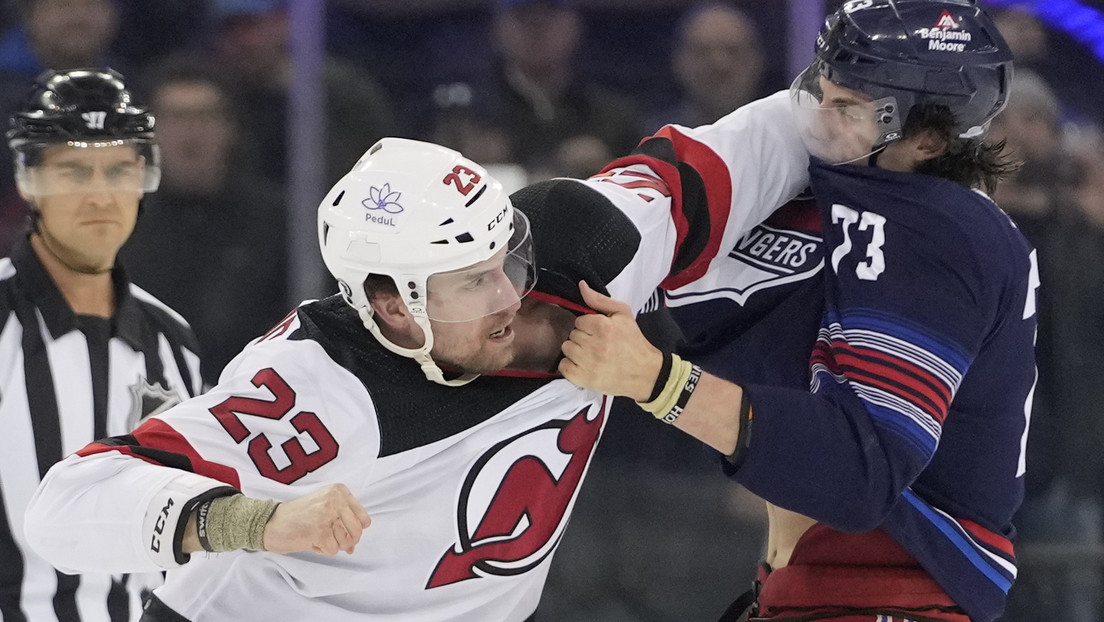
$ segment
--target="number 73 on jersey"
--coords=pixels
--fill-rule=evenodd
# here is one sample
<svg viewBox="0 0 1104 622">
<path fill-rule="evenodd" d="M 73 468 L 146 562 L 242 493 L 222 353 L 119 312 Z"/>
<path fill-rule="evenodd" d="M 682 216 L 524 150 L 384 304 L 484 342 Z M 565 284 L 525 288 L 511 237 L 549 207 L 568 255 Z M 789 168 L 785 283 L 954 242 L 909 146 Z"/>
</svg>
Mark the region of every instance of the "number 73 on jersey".
<svg viewBox="0 0 1104 622">
<path fill-rule="evenodd" d="M 856 264 L 856 274 L 859 279 L 875 281 L 885 269 L 885 258 L 882 249 L 885 243 L 885 217 L 869 211 L 860 212 L 841 204 L 833 204 L 832 209 L 832 224 L 842 223 L 843 242 L 832 251 L 831 262 L 832 268 L 837 274 L 840 261 L 851 252 L 853 245 L 851 237 L 851 229 L 857 224 L 857 231 L 872 230 L 870 241 L 866 246 L 865 257 Z"/>
</svg>

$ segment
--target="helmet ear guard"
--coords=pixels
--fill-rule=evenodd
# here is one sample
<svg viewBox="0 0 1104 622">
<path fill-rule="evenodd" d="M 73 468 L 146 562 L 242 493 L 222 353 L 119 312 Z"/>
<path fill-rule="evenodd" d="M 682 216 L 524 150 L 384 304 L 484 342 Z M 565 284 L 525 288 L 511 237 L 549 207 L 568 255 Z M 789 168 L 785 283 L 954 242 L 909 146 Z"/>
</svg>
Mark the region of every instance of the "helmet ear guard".
<svg viewBox="0 0 1104 622">
<path fill-rule="evenodd" d="M 366 328 L 388 349 L 419 362 L 430 381 L 446 384 L 462 384 L 476 377 L 470 374 L 449 382 L 429 356 L 434 341 L 430 320 L 449 322 L 468 321 L 500 311 L 527 294 L 536 279 L 527 219 L 513 208 L 501 185 L 480 166 L 452 150 L 431 143 L 387 137 L 370 148 L 353 167 L 329 192 L 318 208 L 318 233 L 323 259 L 332 275 L 338 280 L 344 300 L 357 310 Z M 381 331 L 363 286 L 368 275 L 386 275 L 394 281 L 400 296 L 424 334 L 426 342 L 419 348 L 404 348 L 391 341 Z M 444 276 L 453 280 L 471 278 L 462 291 L 477 292 L 469 297 L 470 304 L 456 303 L 431 311 L 432 281 Z M 468 273 L 468 269 L 483 262 L 502 260 L 498 269 L 509 281 L 497 280 L 492 289 L 476 278 L 487 271 Z"/>
</svg>

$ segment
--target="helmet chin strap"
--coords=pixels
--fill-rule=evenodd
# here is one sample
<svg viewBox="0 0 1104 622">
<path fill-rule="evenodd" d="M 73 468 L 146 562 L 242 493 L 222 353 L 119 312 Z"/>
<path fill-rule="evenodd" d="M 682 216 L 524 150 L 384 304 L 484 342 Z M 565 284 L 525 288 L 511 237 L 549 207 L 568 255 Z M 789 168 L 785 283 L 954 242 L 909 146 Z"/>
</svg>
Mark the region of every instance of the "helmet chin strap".
<svg viewBox="0 0 1104 622">
<path fill-rule="evenodd" d="M 877 167 L 878 159 L 888 145 L 889 144 L 884 144 L 879 147 L 870 155 L 869 160 L 869 167 Z"/>
<path fill-rule="evenodd" d="M 421 327 L 425 337 L 425 342 L 421 347 L 412 349 L 400 347 L 383 335 L 374 319 L 370 305 L 356 308 L 363 324 L 384 347 L 398 355 L 413 359 L 418 362 L 427 379 L 441 385 L 453 387 L 462 386 L 477 378 L 480 374 L 466 373 L 455 379 L 451 380 L 445 379 L 443 372 L 430 356 L 430 351 L 433 345 L 433 333 L 428 319 L 421 317 L 416 317 L 415 322 Z"/>
<path fill-rule="evenodd" d="M 874 150 L 869 153 L 841 162 L 835 163 L 834 166 L 838 166 L 852 164 L 860 161 L 864 159 L 868 159 L 867 165 L 871 167 L 876 167 L 878 158 L 885 149 L 888 143 L 875 148 Z"/>
</svg>

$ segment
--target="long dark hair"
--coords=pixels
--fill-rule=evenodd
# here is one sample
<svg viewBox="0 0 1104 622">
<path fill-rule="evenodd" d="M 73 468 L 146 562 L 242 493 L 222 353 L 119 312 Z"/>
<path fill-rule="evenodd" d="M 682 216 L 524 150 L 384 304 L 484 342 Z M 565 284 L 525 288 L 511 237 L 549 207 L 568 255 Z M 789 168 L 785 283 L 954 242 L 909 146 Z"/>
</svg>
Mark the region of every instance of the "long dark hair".
<svg viewBox="0 0 1104 622">
<path fill-rule="evenodd" d="M 908 138 L 926 131 L 931 132 L 946 142 L 948 148 L 942 155 L 924 162 L 917 167 L 916 172 L 944 178 L 971 188 L 979 188 L 992 195 L 1000 179 L 1006 178 L 1022 166 L 1022 162 L 1005 152 L 1005 141 L 990 143 L 981 138 L 963 139 L 956 135 L 954 115 L 946 105 L 929 103 L 913 107 L 905 123 L 903 135 Z"/>
</svg>

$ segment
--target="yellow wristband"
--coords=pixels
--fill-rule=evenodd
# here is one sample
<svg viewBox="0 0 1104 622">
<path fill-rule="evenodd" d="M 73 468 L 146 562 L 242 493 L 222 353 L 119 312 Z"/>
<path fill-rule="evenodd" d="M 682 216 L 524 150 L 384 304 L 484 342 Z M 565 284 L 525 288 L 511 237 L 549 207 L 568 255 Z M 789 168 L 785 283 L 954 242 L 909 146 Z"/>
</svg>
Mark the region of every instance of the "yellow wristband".
<svg viewBox="0 0 1104 622">
<path fill-rule="evenodd" d="M 648 402 L 637 402 L 640 407 L 658 418 L 663 418 L 675 405 L 684 386 L 692 371 L 693 365 L 688 361 L 684 361 L 677 355 L 672 355 L 672 363 L 670 373 L 662 391 L 656 399 Z"/>
</svg>

